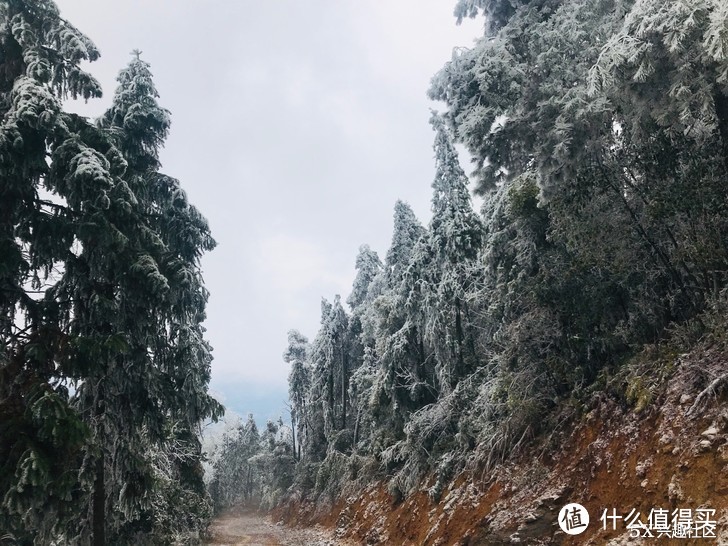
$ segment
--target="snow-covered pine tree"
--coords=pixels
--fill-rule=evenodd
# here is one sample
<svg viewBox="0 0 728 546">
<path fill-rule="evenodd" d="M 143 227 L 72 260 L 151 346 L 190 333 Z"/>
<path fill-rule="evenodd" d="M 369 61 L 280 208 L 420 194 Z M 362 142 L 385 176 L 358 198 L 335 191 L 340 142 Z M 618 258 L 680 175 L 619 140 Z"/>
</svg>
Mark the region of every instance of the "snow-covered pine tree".
<svg viewBox="0 0 728 546">
<path fill-rule="evenodd" d="M 613 193 L 622 192 L 621 200 L 642 240 L 666 278 L 650 284 L 667 283 L 668 298 L 678 304 L 666 310 L 671 319 L 683 320 L 704 306 L 705 300 L 715 296 L 728 280 L 724 273 L 728 259 L 725 235 L 726 228 L 725 178 L 728 174 L 728 7 L 721 1 L 692 2 L 678 1 L 666 3 L 642 0 L 631 5 L 619 28 L 601 49 L 598 60 L 589 71 L 588 87 L 592 100 L 603 96 L 615 105 L 614 124 L 618 128 L 605 163 L 611 167 Z"/>
<path fill-rule="evenodd" d="M 436 301 L 425 310 L 427 315 L 425 332 L 438 354 L 441 386 L 447 389 L 453 388 L 466 374 L 473 371 L 476 365 L 475 343 L 468 303 L 468 294 L 472 291 L 476 276 L 474 269 L 475 260 L 482 248 L 483 236 L 483 223 L 472 208 L 467 177 L 460 166 L 458 156 L 444 121 L 439 115 L 433 114 L 431 121 L 436 133 L 434 148 L 436 164 L 436 175 L 433 183 L 432 218 L 429 230 L 431 248 L 434 253 L 434 266 L 438 280 Z"/>
<path fill-rule="evenodd" d="M 728 275 L 728 203 L 725 199 L 728 139 L 726 5 L 719 0 L 662 2 L 658 0 L 458 0 L 456 17 L 486 16 L 486 36 L 469 49 L 461 48 L 433 79 L 430 96 L 447 104 L 449 110 L 434 120 L 438 160 L 431 230 L 423 234 L 406 214 L 412 232 L 394 227 L 406 242 L 402 258 L 386 258 L 384 271 L 369 283 L 368 301 L 352 314 L 361 318 L 364 362 L 351 379 L 353 397 L 367 438 L 361 441 L 394 478 L 390 490 L 397 494 L 410 490 L 430 470 L 439 474 L 430 496 L 436 501 L 453 468 L 467 460 L 488 468 L 554 424 L 550 419 L 566 397 L 587 404 L 600 373 L 632 374 L 623 363 L 649 343 L 663 343 L 669 324 L 692 335 L 704 333 L 700 313 L 711 300 L 723 303 Z M 470 208 L 464 174 L 459 169 L 452 141 L 464 144 L 475 160 L 477 189 L 485 198 L 482 223 Z M 323 429 L 326 391 L 318 369 L 312 388 L 312 426 Z M 334 353 L 320 333 L 314 344 L 315 363 Z M 330 447 L 322 468 L 341 456 L 322 431 L 317 445 Z M 669 374 L 655 365 L 654 376 Z"/>
<path fill-rule="evenodd" d="M 306 405 L 306 411 L 303 417 L 306 424 L 306 432 L 302 440 L 303 458 L 318 462 L 325 457 L 327 449 L 327 436 L 324 416 L 328 402 L 327 390 L 328 382 L 327 360 L 330 353 L 329 337 L 325 335 L 326 329 L 333 307 L 325 297 L 321 299 L 321 315 L 319 331 L 311 344 L 308 354 L 310 381 Z"/>
<path fill-rule="evenodd" d="M 261 435 L 259 452 L 248 461 L 254 465 L 261 477 L 262 489 L 261 507 L 269 509 L 275 506 L 283 493 L 292 485 L 294 477 L 293 475 L 295 463 L 291 433 L 291 429 L 280 419 L 276 422 L 269 420 Z"/>
<path fill-rule="evenodd" d="M 149 64 L 141 59 L 141 51 L 135 50 L 131 53 L 133 57 L 127 67 L 121 70 L 117 78 L 118 84 L 111 107 L 103 115 L 99 121 L 101 126 L 108 129 L 115 137 L 115 142 L 129 163 L 129 170 L 138 176 L 156 172 L 160 167 L 158 154 L 168 134 L 171 123 L 169 111 L 161 107 L 158 103 L 159 94 L 154 84 Z"/>
<path fill-rule="evenodd" d="M 454 11 L 458 24 L 465 18 L 473 18 L 482 13 L 486 23 L 486 27 L 487 35 L 491 35 L 504 26 L 515 12 L 519 8 L 530 3 L 535 4 L 541 3 L 527 0 L 458 0 Z"/>
<path fill-rule="evenodd" d="M 289 330 L 288 335 L 288 346 L 284 353 L 283 358 L 286 363 L 290 364 L 291 368 L 288 379 L 289 387 L 289 397 L 294 455 L 300 461 L 303 454 L 301 449 L 307 434 L 308 424 L 307 404 L 311 380 L 311 373 L 308 363 L 308 354 L 310 350 L 309 340 L 297 330 Z"/>
<path fill-rule="evenodd" d="M 421 279 L 418 274 L 420 262 L 415 262 L 415 251 L 419 241 L 427 241 L 427 233 L 408 204 L 397 200 L 394 211 L 392 242 L 386 256 L 383 274 L 384 289 L 379 291 L 364 318 L 374 342 L 369 352 L 365 354 L 365 361 L 377 362 L 376 374 L 369 372 L 356 380 L 360 383 L 371 383 L 367 407 L 367 420 L 376 424 L 374 432 L 376 439 L 367 443 L 371 450 L 384 449 L 402 438 L 406 413 L 435 400 L 434 374 L 429 374 L 426 368 L 427 352 L 423 339 L 419 312 L 421 300 L 415 296 L 410 305 L 405 305 Z"/>
<path fill-rule="evenodd" d="M 477 192 L 484 193 L 530 169 L 538 173 L 542 194 L 547 195 L 558 181 L 570 177 L 580 161 L 592 161 L 594 151 L 611 129 L 611 105 L 601 97 L 588 98 L 586 82 L 588 71 L 598 59 L 602 45 L 613 35 L 623 16 L 623 3 L 615 0 L 523 1 L 478 0 L 474 2 L 462 2 L 476 4 L 487 14 L 490 9 L 500 10 L 509 4 L 513 7 L 495 34 L 481 38 L 473 48 L 455 50 L 452 59 L 433 78 L 429 93 L 432 99 L 445 101 L 449 108 L 444 116 L 456 140 L 464 144 L 476 164 L 473 175 Z"/>
<path fill-rule="evenodd" d="M 353 429 L 354 445 L 360 433 L 359 425 L 361 421 L 362 413 L 368 405 L 361 397 L 361 393 L 352 392 L 350 379 L 364 363 L 366 354 L 374 355 L 376 314 L 375 302 L 386 288 L 386 277 L 379 255 L 365 244 L 360 246 L 355 265 L 357 273 L 352 286 L 352 291 L 346 300 L 352 311 L 348 324 L 348 330 L 346 336 L 348 340 L 347 349 L 348 353 L 346 387 L 347 414 L 349 415 L 349 428 Z"/>
<path fill-rule="evenodd" d="M 311 401 L 308 408 L 311 412 L 312 435 L 308 439 L 311 444 L 309 452 L 314 454 L 314 459 L 323 457 L 328 444 L 332 443 L 340 431 L 346 429 L 348 424 L 346 411 L 348 394 L 348 328 L 349 318 L 341 303 L 340 296 L 336 295 L 332 304 L 325 300 L 322 301 L 322 320 L 320 329 L 312 344 L 310 357 L 312 369 L 311 388 Z"/>
<path fill-rule="evenodd" d="M 138 516 L 140 507 L 149 506 L 155 464 L 163 461 L 144 452 L 175 444 L 163 454 L 177 465 L 171 477 L 194 486 L 194 467 L 199 468 L 199 443 L 192 433 L 198 420 L 220 409 L 206 394 L 210 356 L 201 325 L 206 297 L 199 273 L 199 254 L 213 245 L 205 220 L 187 202 L 177 183 L 157 173 L 156 150 L 167 130 L 149 119 L 110 134 L 113 123 L 102 129 L 62 110 L 60 100 L 69 96 L 88 98 L 101 95 L 97 82 L 79 68 L 79 62 L 99 57 L 92 43 L 59 15 L 53 2 L 28 0 L 0 3 L 0 108 L 4 117 L 0 129 L 0 167 L 2 171 L 0 235 L 0 296 L 3 351 L 0 357 L 1 437 L 15 440 L 0 442 L 1 487 L 0 526 L 20 542 L 30 540 L 106 544 L 106 528 L 118 529 Z M 125 129 L 157 134 L 157 140 L 146 140 L 141 152 L 125 147 L 126 159 L 115 145 L 127 145 Z M 115 478 L 107 488 L 106 469 Z M 82 423 L 77 409 L 88 409 Z M 109 511 L 113 491 L 115 510 Z M 139 106 L 127 100 L 131 110 Z"/>
<path fill-rule="evenodd" d="M 383 452 L 382 456 L 389 469 L 395 471 L 390 487 L 398 495 L 409 493 L 439 459 L 453 460 L 453 452 L 471 446 L 472 440 L 467 434 L 457 434 L 469 394 L 460 385 L 466 377 L 475 375 L 482 363 L 476 349 L 476 325 L 470 310 L 469 300 L 479 275 L 477 259 L 483 248 L 483 223 L 472 209 L 467 177 L 462 170 L 448 130 L 440 116 L 434 113 L 431 122 L 436 133 L 434 147 L 437 173 L 433 182 L 432 219 L 428 230 L 414 245 L 401 287 L 406 313 L 404 324 L 395 332 L 386 337 L 382 360 L 391 376 L 394 418 L 389 421 L 400 427 L 396 441 Z M 467 388 L 471 393 L 474 389 L 469 380 Z"/>
<path fill-rule="evenodd" d="M 395 205 L 393 223 L 393 230 L 392 241 L 385 260 L 385 269 L 389 277 L 389 285 L 395 289 L 400 284 L 410 262 L 413 250 L 417 242 L 426 232 L 409 205 L 399 199 Z"/>
<path fill-rule="evenodd" d="M 201 328 L 207 296 L 200 274 L 199 259 L 202 252 L 215 246 L 203 217 L 188 202 L 177 181 L 159 173 L 158 152 L 169 129 L 169 113 L 158 106 L 149 66 L 136 55 L 119 77 L 119 85 L 111 108 L 100 121 L 102 129 L 122 152 L 128 167 L 109 193 L 109 205 L 104 218 L 112 235 L 112 246 L 96 236 L 82 241 L 82 251 L 66 276 L 69 296 L 78 301 L 102 302 L 99 308 L 77 303 L 70 323 L 72 332 L 90 341 L 93 352 L 99 335 L 116 337 L 119 347 L 104 365 L 96 367 L 79 387 L 75 398 L 94 432 L 96 452 L 88 455 L 96 461 L 93 512 L 95 544 L 103 543 L 107 532 L 111 541 L 130 541 L 130 533 L 149 533 L 154 517 L 143 514 L 153 508 L 155 457 L 179 471 L 200 464 L 200 445 L 194 434 L 202 419 L 219 415 L 220 407 L 207 393 L 211 356 Z M 181 461 L 175 451 L 181 433 L 187 440 L 187 453 L 195 456 Z M 188 475 L 201 479 L 201 472 L 187 471 Z M 188 485 L 201 492 L 202 482 Z"/>
<path fill-rule="evenodd" d="M 583 287 L 588 286 L 596 299 L 589 304 L 592 311 L 563 317 L 573 335 L 594 340 L 578 349 L 591 356 L 613 352 L 616 341 L 604 332 L 612 331 L 619 320 L 630 320 L 660 331 L 665 317 L 676 316 L 663 307 L 668 300 L 685 302 L 685 287 L 693 285 L 694 273 L 674 263 L 675 229 L 667 212 L 672 207 L 666 189 L 672 176 L 666 173 L 677 153 L 656 161 L 652 159 L 659 149 L 668 149 L 669 143 L 652 128 L 644 128 L 642 135 L 651 135 L 635 147 L 626 138 L 628 125 L 639 116 L 622 93 L 610 97 L 587 84 L 594 65 L 609 58 L 601 51 L 622 25 L 626 4 L 609 0 L 578 0 L 552 3 L 533 2 L 516 10 L 494 38 L 480 40 L 472 50 L 462 50 L 433 80 L 430 96 L 443 98 L 450 108 L 445 116 L 455 135 L 477 160 L 476 176 L 480 192 L 497 191 L 527 205 L 518 215 L 540 231 L 534 240 L 530 229 L 522 231 L 516 246 L 538 245 L 547 237 L 560 252 L 559 265 L 551 263 L 552 279 L 541 278 L 539 291 L 555 310 L 584 305 Z M 654 264 L 647 270 L 630 266 L 647 260 Z M 513 275 L 531 275 L 532 271 L 515 269 Z M 535 201 L 529 196 L 534 186 L 539 190 Z M 664 308 L 650 317 L 644 310 Z M 643 144 L 653 142 L 652 150 L 644 150 Z M 617 111 L 626 112 L 622 122 Z"/>
<path fill-rule="evenodd" d="M 450 109 L 444 116 L 454 135 L 476 159 L 478 190 L 486 195 L 484 267 L 471 300 L 479 334 L 477 352 L 487 358 L 488 379 L 495 373 L 507 389 L 483 389 L 472 416 L 461 419 L 462 428 L 481 431 L 476 439 L 488 461 L 509 451 L 491 446 L 511 446 L 528 430 L 534 431 L 549 404 L 570 386 L 588 381 L 600 361 L 602 366 L 624 349 L 615 341 L 614 330 L 630 305 L 626 289 L 642 281 L 632 265 L 654 259 L 638 242 L 620 198 L 626 194 L 619 181 L 621 167 L 613 168 L 609 153 L 621 147 L 614 140 L 613 107 L 602 95 L 589 97 L 586 79 L 604 44 L 620 26 L 624 5 L 608 0 L 577 0 L 566 2 L 521 2 L 470 50 L 459 50 L 434 79 L 429 93 L 446 101 Z M 487 1 L 470 3 L 486 11 L 499 3 Z"/>
<path fill-rule="evenodd" d="M 346 301 L 353 311 L 365 302 L 370 285 L 382 268 L 382 264 L 376 252 L 372 251 L 368 245 L 362 245 L 359 249 L 355 264 L 357 273 L 353 283 L 352 290 Z"/>
<path fill-rule="evenodd" d="M 54 2 L 45 0 L 11 0 L 0 4 L 0 346 L 0 528 L 19 544 L 49 543 L 66 531 L 67 525 L 82 518 L 88 484 L 83 473 L 79 482 L 82 449 L 88 439 L 87 429 L 69 403 L 69 387 L 84 376 L 82 364 L 67 358 L 78 341 L 66 331 L 62 310 L 70 304 L 57 294 L 59 276 L 80 250 L 77 234 L 93 216 L 104 209 L 113 174 L 125 168 L 116 151 L 83 119 L 63 112 L 61 101 L 68 97 L 97 98 L 101 93 L 99 84 L 79 67 L 82 62 L 98 59 L 98 52 L 91 41 L 61 17 Z"/>
</svg>

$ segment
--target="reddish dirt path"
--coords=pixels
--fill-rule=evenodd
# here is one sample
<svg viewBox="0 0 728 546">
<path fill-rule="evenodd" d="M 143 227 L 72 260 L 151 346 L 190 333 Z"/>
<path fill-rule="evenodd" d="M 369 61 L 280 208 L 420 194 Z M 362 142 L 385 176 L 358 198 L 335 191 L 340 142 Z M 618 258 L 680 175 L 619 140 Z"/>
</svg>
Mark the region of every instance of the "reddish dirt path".
<svg viewBox="0 0 728 546">
<path fill-rule="evenodd" d="M 334 540 L 326 531 L 319 529 L 298 529 L 272 523 L 271 519 L 255 511 L 242 509 L 232 509 L 215 518 L 210 527 L 211 539 L 205 543 L 209 545 L 226 546 L 337 546 L 345 544 Z"/>
</svg>

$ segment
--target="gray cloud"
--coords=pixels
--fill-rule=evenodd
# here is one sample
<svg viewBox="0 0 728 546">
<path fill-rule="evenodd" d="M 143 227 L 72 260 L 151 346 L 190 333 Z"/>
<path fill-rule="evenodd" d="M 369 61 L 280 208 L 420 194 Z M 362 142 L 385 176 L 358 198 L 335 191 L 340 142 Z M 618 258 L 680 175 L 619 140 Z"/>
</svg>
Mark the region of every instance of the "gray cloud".
<svg viewBox="0 0 728 546">
<path fill-rule="evenodd" d="M 100 114 L 113 96 L 116 72 L 128 62 L 131 49 L 139 48 L 152 67 L 163 105 L 173 112 L 173 128 L 162 157 L 165 172 L 180 179 L 193 202 L 208 218 L 219 247 L 203 259 L 206 283 L 211 295 L 206 326 L 214 350 L 213 387 L 224 394 L 230 407 L 242 414 L 251 411 L 269 414 L 284 394 L 288 370 L 281 358 L 288 328 L 298 328 L 312 338 L 318 326 L 320 297 L 348 292 L 358 245 L 368 243 L 383 255 L 389 243 L 394 200 L 407 199 L 424 222 L 429 216 L 430 183 L 433 177 L 432 134 L 428 124 L 430 104 L 425 95 L 430 77 L 450 57 L 453 46 L 469 45 L 482 30 L 480 21 L 457 27 L 451 14 L 454 2 L 411 0 L 356 2 L 293 1 L 241 2 L 59 0 L 62 14 L 98 43 L 103 58 L 88 68 L 103 83 L 105 99 L 71 107 L 91 117 Z"/>
</svg>

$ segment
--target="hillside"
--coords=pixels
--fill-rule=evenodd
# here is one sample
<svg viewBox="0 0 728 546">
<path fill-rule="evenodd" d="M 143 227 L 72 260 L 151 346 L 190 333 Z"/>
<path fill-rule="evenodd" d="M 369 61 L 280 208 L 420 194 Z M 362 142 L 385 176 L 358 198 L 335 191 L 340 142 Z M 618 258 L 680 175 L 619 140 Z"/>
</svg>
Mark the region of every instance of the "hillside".
<svg viewBox="0 0 728 546">
<path fill-rule="evenodd" d="M 612 530 L 612 520 L 607 520 L 607 531 L 599 519 L 605 509 L 623 517 L 636 508 L 645 524 L 651 509 L 715 509 L 715 539 L 659 539 L 655 544 L 728 544 L 728 411 L 725 404 L 726 373 L 728 369 L 728 353 L 725 348 L 708 344 L 688 355 L 675 357 L 675 374 L 655 392 L 655 399 L 641 411 L 601 394 L 595 397 L 593 409 L 582 415 L 564 415 L 563 423 L 550 437 L 542 439 L 490 472 L 464 471 L 448 484 L 439 503 L 434 503 L 426 491 L 432 483 L 424 483 L 418 492 L 396 503 L 383 482 L 377 482 L 325 504 L 290 501 L 274 511 L 274 517 L 289 524 L 308 525 L 317 522 L 335 528 L 337 536 L 348 538 L 359 544 L 389 544 L 430 546 L 531 544 L 578 545 L 611 545 L 634 544 L 624 520 L 616 520 L 616 530 Z M 583 534 L 570 537 L 560 530 L 557 521 L 560 508 L 570 502 L 578 502 L 588 509 L 592 522 Z"/>
</svg>

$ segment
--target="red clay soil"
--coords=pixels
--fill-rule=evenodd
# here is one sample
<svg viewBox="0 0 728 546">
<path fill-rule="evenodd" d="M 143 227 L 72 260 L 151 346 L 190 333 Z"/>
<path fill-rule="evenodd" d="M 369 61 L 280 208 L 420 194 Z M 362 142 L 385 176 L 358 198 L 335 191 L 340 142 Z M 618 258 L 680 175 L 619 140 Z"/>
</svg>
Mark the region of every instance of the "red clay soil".
<svg viewBox="0 0 728 546">
<path fill-rule="evenodd" d="M 402 546 L 459 546 L 519 544 L 590 545 L 728 545 L 728 410 L 718 392 L 696 400 L 700 387 L 695 378 L 696 369 L 710 370 L 713 377 L 728 372 L 728 359 L 725 354 L 707 351 L 683 364 L 647 412 L 637 413 L 605 397 L 556 440 L 558 451 L 551 450 L 545 456 L 543 446 L 535 446 L 526 454 L 496 469 L 489 477 L 463 473 L 447 487 L 439 503 L 432 503 L 424 488 L 395 505 L 384 483 L 378 483 L 323 510 L 309 503 L 290 503 L 274 512 L 274 518 L 288 523 L 307 524 L 317 523 L 336 529 L 336 536 L 350 538 L 354 543 Z M 651 509 L 699 509 L 715 509 L 716 538 L 630 538 L 624 519 L 615 520 L 616 530 L 599 520 L 604 511 L 624 517 L 633 509 L 639 511 L 645 523 Z M 591 522 L 583 534 L 569 536 L 558 527 L 558 516 L 560 508 L 570 502 L 580 503 L 588 510 Z"/>
</svg>

